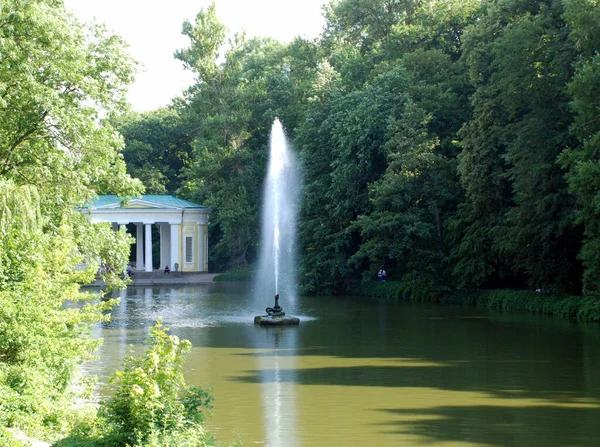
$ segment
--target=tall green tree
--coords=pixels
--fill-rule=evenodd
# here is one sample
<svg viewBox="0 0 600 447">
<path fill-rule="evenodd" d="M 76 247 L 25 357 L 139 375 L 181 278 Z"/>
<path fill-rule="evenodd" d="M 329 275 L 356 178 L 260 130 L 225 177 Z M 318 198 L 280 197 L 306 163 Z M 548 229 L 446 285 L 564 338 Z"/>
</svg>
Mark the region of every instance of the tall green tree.
<svg viewBox="0 0 600 447">
<path fill-rule="evenodd" d="M 192 150 L 191 144 L 193 128 L 191 122 L 183 120 L 179 113 L 171 108 L 162 108 L 154 111 L 143 113 L 129 113 L 121 118 L 114 124 L 126 142 L 122 153 L 127 166 L 127 171 L 132 177 L 137 178 L 144 184 L 146 193 L 151 194 L 174 194 L 181 184 L 182 169 L 188 164 Z"/>
<path fill-rule="evenodd" d="M 521 285 L 576 291 L 579 272 L 574 252 L 579 244 L 580 232 L 573 222 L 573 199 L 569 194 L 563 177 L 565 172 L 557 163 L 557 157 L 570 142 L 567 83 L 572 73 L 573 49 L 563 17 L 563 3 L 558 1 L 526 2 L 496 1 L 488 4 L 483 18 L 467 31 L 463 48 L 476 91 L 473 96 L 474 117 L 462 130 L 463 146 L 459 169 L 468 200 L 461 210 L 461 217 L 469 222 L 457 251 L 456 271 L 462 284 L 469 283 L 479 285 L 490 279 Z"/>
<path fill-rule="evenodd" d="M 600 47 L 600 2 L 593 0 L 572 0 L 565 3 L 565 11 L 563 15 L 569 26 L 569 39 L 578 51 L 575 63 L 576 71 L 568 86 L 571 97 L 571 107 L 575 115 L 570 134 L 577 138 L 578 144 L 573 144 L 566 148 L 561 157 L 561 164 L 568 169 L 567 178 L 570 190 L 577 199 L 577 221 L 583 226 L 585 234 L 580 256 L 585 268 L 583 278 L 583 289 L 585 293 L 600 291 L 600 260 L 598 256 L 600 249 L 600 217 L 598 205 L 600 197 L 600 164 L 598 155 L 600 148 L 600 125 L 598 118 L 600 107 L 600 57 L 597 52 Z"/>
<path fill-rule="evenodd" d="M 390 123 L 401 118 L 407 103 L 407 77 L 403 69 L 397 69 L 379 77 L 362 91 L 345 92 L 339 90 L 315 105 L 314 118 L 295 140 L 304 161 L 305 195 L 301 225 L 301 242 L 308 252 L 303 261 L 304 282 L 310 290 L 338 291 L 342 282 L 354 270 L 348 263 L 348 258 L 356 253 L 360 238 L 352 222 L 359 216 L 371 213 L 372 205 L 369 199 L 369 184 L 380 179 L 386 168 L 385 146 L 389 139 L 387 129 Z"/>
<path fill-rule="evenodd" d="M 122 140 L 107 120 L 125 108 L 125 86 L 132 78 L 134 67 L 122 41 L 99 27 L 84 27 L 65 11 L 62 0 L 5 0 L 0 5 L 0 384 L 1 418 L 2 424 L 23 424 L 34 415 L 48 416 L 64 397 L 79 362 L 88 357 L 96 342 L 86 338 L 91 323 L 104 319 L 102 312 L 111 304 L 92 304 L 93 295 L 79 292 L 79 284 L 92 281 L 101 261 L 118 269 L 125 264 L 129 241 L 125 233 L 115 233 L 106 225 L 93 226 L 77 209 L 99 193 L 136 194 L 141 190 L 139 183 L 127 176 L 121 152 Z M 66 302 L 77 302 L 81 305 L 66 306 Z"/>
<path fill-rule="evenodd" d="M 307 289 L 314 290 L 339 291 L 346 280 L 364 275 L 371 276 L 382 266 L 394 270 L 398 278 L 427 271 L 420 282 L 424 291 L 433 277 L 441 282 L 444 275 L 435 272 L 445 266 L 444 243 L 446 222 L 453 213 L 460 195 L 454 160 L 459 151 L 457 132 L 470 115 L 468 97 L 472 90 L 467 81 L 465 65 L 458 58 L 464 28 L 475 20 L 478 2 L 454 2 L 441 8 L 438 2 L 378 1 L 359 2 L 347 0 L 330 3 L 326 12 L 327 26 L 322 39 L 323 55 L 337 82 L 329 84 L 320 101 L 313 101 L 304 126 L 300 127 L 296 142 L 303 155 L 306 183 L 301 229 L 302 241 L 307 250 L 302 263 Z M 411 233 L 422 237 L 419 248 L 418 238 L 411 240 Z"/>
<path fill-rule="evenodd" d="M 301 278 L 305 290 L 336 293 L 350 280 L 370 276 L 382 265 L 419 292 L 450 287 L 540 287 L 573 292 L 581 290 L 581 259 L 586 269 L 586 290 L 594 290 L 596 239 L 594 202 L 595 104 L 585 92 L 596 91 L 596 0 L 490 1 L 334 0 L 325 9 L 326 26 L 323 35 L 313 42 L 297 39 L 287 46 L 268 39 L 250 39 L 237 35 L 226 44 L 226 31 L 217 19 L 214 6 L 200 12 L 195 22 L 183 26 L 191 45 L 175 55 L 197 74 L 197 82 L 177 105 L 182 117 L 195 125 L 192 156 L 180 191 L 191 199 L 214 207 L 211 234 L 212 256 L 220 267 L 252 262 L 256 253 L 258 219 L 269 128 L 275 116 L 281 117 L 301 156 L 304 180 L 301 215 Z M 586 242 L 580 254 L 584 229 Z"/>
<path fill-rule="evenodd" d="M 196 81 L 179 104 L 184 120 L 194 124 L 193 152 L 180 192 L 187 197 L 211 207 L 210 245 L 212 250 L 210 255 L 217 269 L 247 264 L 256 258 L 259 230 L 259 211 L 268 150 L 269 132 L 274 119 L 279 116 L 290 131 L 302 119 L 303 109 L 292 106 L 297 102 L 304 100 L 308 92 L 302 89 L 306 82 L 305 75 L 316 72 L 314 49 L 307 41 L 298 40 L 290 47 L 294 50 L 288 52 L 286 46 L 272 39 L 247 39 L 242 35 L 235 35 L 225 48 L 225 30 L 219 22 L 213 5 L 199 13 L 194 23 L 184 24 L 184 32 L 190 39 L 190 46 L 177 52 L 175 56 L 197 75 Z"/>
</svg>

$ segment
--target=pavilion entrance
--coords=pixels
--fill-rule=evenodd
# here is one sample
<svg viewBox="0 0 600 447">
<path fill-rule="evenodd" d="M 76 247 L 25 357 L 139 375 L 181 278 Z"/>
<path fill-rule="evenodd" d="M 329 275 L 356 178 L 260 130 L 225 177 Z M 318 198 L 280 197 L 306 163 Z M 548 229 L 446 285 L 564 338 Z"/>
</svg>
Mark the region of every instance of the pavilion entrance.
<svg viewBox="0 0 600 447">
<path fill-rule="evenodd" d="M 167 195 L 145 195 L 140 198 L 133 198 L 126 205 L 115 195 L 101 195 L 89 207 L 81 211 L 90 215 L 92 222 L 111 222 L 115 230 L 132 223 L 136 225 L 134 235 L 136 242 L 135 262 L 137 271 L 153 272 L 153 258 L 152 247 L 153 241 L 152 230 L 153 224 L 159 227 L 160 262 L 159 269 L 164 269 L 167 265 L 172 271 L 191 272 L 208 272 L 208 237 L 209 209 L 201 205 Z"/>
</svg>

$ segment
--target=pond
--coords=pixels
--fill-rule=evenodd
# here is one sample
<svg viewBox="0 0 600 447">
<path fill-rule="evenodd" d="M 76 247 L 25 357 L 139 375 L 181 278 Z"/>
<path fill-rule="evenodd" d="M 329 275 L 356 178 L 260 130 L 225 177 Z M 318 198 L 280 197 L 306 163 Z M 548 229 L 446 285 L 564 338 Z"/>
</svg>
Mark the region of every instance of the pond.
<svg viewBox="0 0 600 447">
<path fill-rule="evenodd" d="M 199 286 L 131 288 L 121 293 L 121 304 L 113 310 L 113 321 L 96 326 L 93 334 L 105 340 L 98 359 L 87 363 L 84 370 L 99 377 L 100 393 L 107 393 L 106 380 L 119 366 L 120 360 L 133 349 L 141 353 L 148 328 L 160 315 L 173 334 L 194 343 L 185 367 L 187 383 L 212 387 L 214 410 L 206 425 L 219 442 L 232 442 L 239 438 L 245 446 L 262 445 L 277 447 L 314 446 L 576 446 L 597 446 L 600 439 L 600 326 L 577 323 L 558 318 L 494 312 L 475 308 L 387 302 L 347 297 L 301 297 L 293 314 L 302 318 L 299 327 L 261 327 L 253 325 L 253 317 L 272 304 L 270 296 L 259 310 L 250 305 L 248 287 L 216 285 Z M 288 311 L 284 298 L 280 303 Z"/>
</svg>

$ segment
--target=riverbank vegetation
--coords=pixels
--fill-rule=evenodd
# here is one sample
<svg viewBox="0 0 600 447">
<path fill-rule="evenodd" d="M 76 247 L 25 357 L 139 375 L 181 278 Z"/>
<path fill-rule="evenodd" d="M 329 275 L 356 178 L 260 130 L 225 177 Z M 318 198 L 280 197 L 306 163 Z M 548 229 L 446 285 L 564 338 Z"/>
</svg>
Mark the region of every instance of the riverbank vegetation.
<svg viewBox="0 0 600 447">
<path fill-rule="evenodd" d="M 216 275 L 213 279 L 214 282 L 250 282 L 254 279 L 255 275 L 255 269 L 251 266 L 237 266 L 226 272 Z"/>
<path fill-rule="evenodd" d="M 211 409 L 212 396 L 200 386 L 187 386 L 182 371 L 185 356 L 191 349 L 190 342 L 169 334 L 160 320 L 150 330 L 147 350 L 143 355 L 126 357 L 123 363 L 123 370 L 116 373 L 111 380 L 115 387 L 115 394 L 101 403 L 97 412 L 88 419 L 80 421 L 70 435 L 54 445 L 58 447 L 117 447 L 121 446 L 152 447 L 205 447 L 214 445 L 214 439 L 202 426 L 205 416 L 205 412 Z"/>
<path fill-rule="evenodd" d="M 536 314 L 552 315 L 583 320 L 600 321 L 600 301 L 594 296 L 572 296 L 556 293 L 550 293 L 526 290 L 509 290 L 505 289 L 458 291 L 450 291 L 433 295 L 427 291 L 416 293 L 400 281 L 370 282 L 358 282 L 348 287 L 348 294 L 397 301 L 430 302 L 442 304 L 469 305 L 492 309 L 497 309 L 511 311 L 525 311 Z"/>
<path fill-rule="evenodd" d="M 600 88 L 600 65 L 596 51 L 600 43 L 600 4 L 595 0 L 487 1 L 335 0 L 324 8 L 326 27 L 315 41 L 298 38 L 286 45 L 270 39 L 228 36 L 212 5 L 183 27 L 190 45 L 175 54 L 196 76 L 196 82 L 167 110 L 180 124 L 165 129 L 187 129 L 189 137 L 172 149 L 183 160 L 175 175 L 172 160 L 153 165 L 154 177 L 167 176 L 163 188 L 169 191 L 172 174 L 181 182 L 177 194 L 212 207 L 210 232 L 211 268 L 218 271 L 253 263 L 257 254 L 260 200 L 271 122 L 279 116 L 302 163 L 303 176 L 300 230 L 300 285 L 306 293 L 344 294 L 348 283 L 357 279 L 372 280 L 382 266 L 412 294 L 433 296 L 457 290 L 538 289 L 566 295 L 596 296 L 600 283 L 598 214 L 599 128 L 597 117 Z M 126 136 L 127 148 L 154 147 L 159 138 L 146 133 L 142 139 Z M 135 127 L 150 128 L 156 121 L 156 113 L 136 116 Z"/>
</svg>

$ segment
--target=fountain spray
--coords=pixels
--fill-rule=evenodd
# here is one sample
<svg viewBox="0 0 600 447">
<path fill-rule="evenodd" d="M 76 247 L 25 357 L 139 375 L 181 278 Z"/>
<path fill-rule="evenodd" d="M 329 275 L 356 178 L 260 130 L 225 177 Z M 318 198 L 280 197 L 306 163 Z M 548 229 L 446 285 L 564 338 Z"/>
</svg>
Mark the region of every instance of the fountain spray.
<svg viewBox="0 0 600 447">
<path fill-rule="evenodd" d="M 299 203 L 300 183 L 298 169 L 294 155 L 288 145 L 281 122 L 276 118 L 271 129 L 269 163 L 264 187 L 261 229 L 260 254 L 255 287 L 255 302 L 264 302 L 265 297 L 275 296 L 275 308 L 267 308 L 268 315 L 274 317 L 281 317 L 285 315 L 278 303 L 280 294 L 288 307 L 294 308 L 296 296 L 296 256 L 297 218 Z"/>
</svg>

